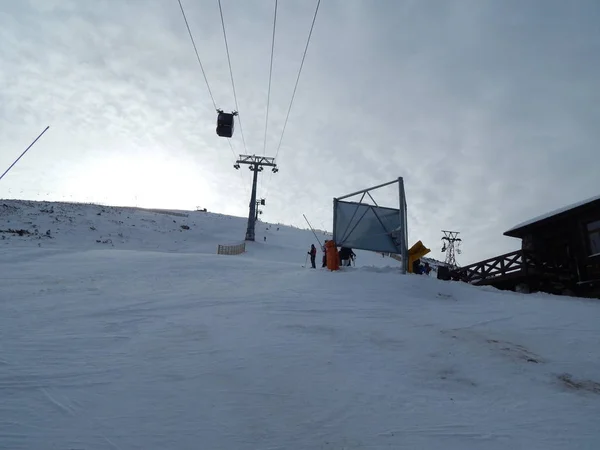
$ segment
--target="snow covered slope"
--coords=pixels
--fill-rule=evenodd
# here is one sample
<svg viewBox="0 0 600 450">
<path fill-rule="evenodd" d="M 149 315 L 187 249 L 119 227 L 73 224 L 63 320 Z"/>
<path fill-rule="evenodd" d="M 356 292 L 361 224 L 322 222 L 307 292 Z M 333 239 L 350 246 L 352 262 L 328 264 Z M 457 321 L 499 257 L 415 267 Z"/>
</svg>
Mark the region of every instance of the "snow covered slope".
<svg viewBox="0 0 600 450">
<path fill-rule="evenodd" d="M 205 253 L 216 254 L 218 244 L 230 245 L 243 242 L 248 219 L 198 211 L 152 210 L 129 207 L 115 207 L 87 204 L 9 200 L 0 200 L 0 247 L 33 247 L 76 250 L 108 248 L 126 250 L 152 250 L 160 252 Z M 258 222 L 256 226 L 256 242 L 248 244 L 245 257 L 292 263 L 296 265 L 305 263 L 305 256 L 312 243 L 319 247 L 312 232 L 282 225 Z M 397 262 L 374 253 L 357 250 L 358 259 L 362 264 L 399 266 Z M 320 242 L 331 236 L 321 232 L 317 232 Z"/>
<path fill-rule="evenodd" d="M 216 256 L 216 244 L 240 242 L 245 232 L 245 219 L 198 212 L 177 212 L 173 215 L 140 210 L 79 205 L 0 201 L 0 257 L 0 447 L 4 449 L 245 449 L 566 449 L 600 449 L 600 358 L 598 353 L 600 304 L 596 301 L 544 295 L 520 295 L 414 275 L 400 275 L 397 261 L 366 252 L 359 254 L 356 267 L 333 273 L 302 268 L 309 245 L 315 240 L 310 231 L 262 224 L 246 255 Z M 7 230 L 29 230 L 21 236 Z"/>
</svg>

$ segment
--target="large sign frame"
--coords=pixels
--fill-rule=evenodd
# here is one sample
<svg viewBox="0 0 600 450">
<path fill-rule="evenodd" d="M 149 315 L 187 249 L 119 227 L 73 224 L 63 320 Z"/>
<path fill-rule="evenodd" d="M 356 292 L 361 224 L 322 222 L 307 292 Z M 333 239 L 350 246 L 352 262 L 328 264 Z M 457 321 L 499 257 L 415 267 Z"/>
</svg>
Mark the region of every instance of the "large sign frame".
<svg viewBox="0 0 600 450">
<path fill-rule="evenodd" d="M 334 199 L 333 218 L 333 238 L 337 246 L 342 246 L 383 253 L 401 254 L 402 260 L 402 272 L 406 273 L 408 262 L 408 252 L 407 207 L 403 179 L 401 176 L 393 181 L 362 190 Z M 392 208 L 379 206 L 371 194 L 375 190 L 398 183 L 399 208 Z M 362 194 L 359 202 L 343 200 Z M 364 203 L 364 199 L 367 194 L 374 204 Z"/>
</svg>

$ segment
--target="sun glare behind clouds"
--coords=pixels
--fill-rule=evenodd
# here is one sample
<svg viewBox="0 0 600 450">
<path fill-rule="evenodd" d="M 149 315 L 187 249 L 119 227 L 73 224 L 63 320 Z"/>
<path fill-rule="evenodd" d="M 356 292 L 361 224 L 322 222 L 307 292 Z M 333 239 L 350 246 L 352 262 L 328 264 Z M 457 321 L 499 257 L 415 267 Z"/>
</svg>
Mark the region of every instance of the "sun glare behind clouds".
<svg viewBox="0 0 600 450">
<path fill-rule="evenodd" d="M 78 198 L 96 202 L 144 207 L 192 209 L 203 204 L 210 198 L 214 198 L 210 185 L 210 176 L 195 164 L 175 159 L 161 152 L 144 155 L 124 154 L 113 154 L 104 158 L 92 160 L 87 159 L 72 167 L 71 173 L 64 177 L 61 190 L 72 193 L 76 192 Z"/>
</svg>

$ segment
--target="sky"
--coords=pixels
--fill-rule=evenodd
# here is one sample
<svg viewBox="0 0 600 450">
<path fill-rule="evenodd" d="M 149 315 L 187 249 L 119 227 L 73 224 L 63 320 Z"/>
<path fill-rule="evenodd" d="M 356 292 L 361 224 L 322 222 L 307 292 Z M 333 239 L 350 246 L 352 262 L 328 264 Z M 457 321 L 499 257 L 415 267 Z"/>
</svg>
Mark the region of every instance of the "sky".
<svg viewBox="0 0 600 450">
<path fill-rule="evenodd" d="M 230 147 L 227 139 L 215 135 L 216 112 L 197 60 L 177 0 L 0 0 L 0 173 L 8 167 L 47 125 L 50 129 L 0 182 L 0 198 L 89 202 L 161 208 L 196 209 L 247 216 L 252 175 L 246 166 L 237 171 L 232 167 L 238 154 L 276 156 L 279 173 L 261 172 L 257 195 L 266 199 L 262 220 L 305 227 L 304 213 L 315 227 L 331 230 L 333 198 L 403 176 L 408 206 L 409 242 L 423 241 L 441 259 L 441 229 L 460 231 L 463 241 L 458 263 L 462 265 L 519 248 L 520 242 L 501 233 L 526 219 L 600 193 L 600 4 L 596 0 L 569 2 L 555 0 L 507 1 L 463 0 L 392 1 L 322 0 L 287 125 L 282 133 L 317 1 L 281 0 L 278 4 L 268 126 L 265 132 L 274 1 L 221 0 L 240 117 Z M 182 1 L 217 108 L 236 110 L 217 0 Z M 373 196 L 386 207 L 398 204 L 397 191 L 389 187 Z"/>
</svg>

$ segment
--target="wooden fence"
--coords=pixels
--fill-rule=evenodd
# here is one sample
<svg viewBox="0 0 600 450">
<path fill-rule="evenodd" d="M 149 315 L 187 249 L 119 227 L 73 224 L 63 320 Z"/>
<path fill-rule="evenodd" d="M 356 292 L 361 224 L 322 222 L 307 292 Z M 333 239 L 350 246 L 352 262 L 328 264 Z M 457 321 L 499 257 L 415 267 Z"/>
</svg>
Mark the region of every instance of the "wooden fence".
<svg viewBox="0 0 600 450">
<path fill-rule="evenodd" d="M 217 254 L 224 255 L 237 255 L 241 254 L 245 252 L 245 242 L 244 242 L 240 244 L 230 245 L 218 245 Z"/>
<path fill-rule="evenodd" d="M 459 268 L 453 271 L 453 276 L 463 281 L 474 284 L 493 284 L 494 281 L 511 277 L 520 276 L 527 277 L 533 275 L 554 278 L 570 277 L 570 269 L 563 264 L 559 264 L 540 260 L 533 252 L 522 250 L 515 251 Z"/>
<path fill-rule="evenodd" d="M 461 280 L 470 283 L 476 283 L 511 274 L 527 271 L 529 261 L 526 254 L 522 250 L 518 250 L 485 260 L 466 266 L 459 268 L 455 272 Z"/>
</svg>

